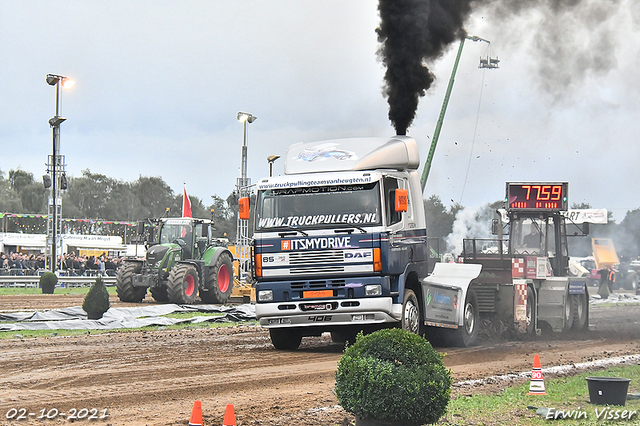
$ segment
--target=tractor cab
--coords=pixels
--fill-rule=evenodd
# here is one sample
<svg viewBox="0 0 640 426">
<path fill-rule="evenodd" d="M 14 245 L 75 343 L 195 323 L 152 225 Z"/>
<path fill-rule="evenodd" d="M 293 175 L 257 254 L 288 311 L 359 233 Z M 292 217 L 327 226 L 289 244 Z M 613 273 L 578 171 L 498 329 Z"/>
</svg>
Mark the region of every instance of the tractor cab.
<svg viewBox="0 0 640 426">
<path fill-rule="evenodd" d="M 176 244 L 181 248 L 181 259 L 201 259 L 205 251 L 211 240 L 211 236 L 210 231 L 211 229 L 209 220 L 186 218 L 172 218 L 163 220 L 159 233 L 159 241 L 160 245 L 167 245 Z"/>
</svg>

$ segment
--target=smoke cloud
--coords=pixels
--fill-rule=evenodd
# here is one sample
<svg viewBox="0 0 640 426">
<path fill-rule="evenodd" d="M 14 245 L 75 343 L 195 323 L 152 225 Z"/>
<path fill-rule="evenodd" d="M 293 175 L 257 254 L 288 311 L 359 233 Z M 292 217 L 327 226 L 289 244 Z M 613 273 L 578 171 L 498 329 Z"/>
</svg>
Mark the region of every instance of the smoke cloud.
<svg viewBox="0 0 640 426">
<path fill-rule="evenodd" d="M 442 56 L 445 48 L 455 40 L 460 40 L 464 35 L 463 24 L 471 11 L 470 0 L 380 0 L 379 7 L 381 22 L 376 31 L 381 45 L 378 51 L 379 56 L 386 67 L 384 93 L 388 97 L 389 109 L 389 117 L 398 135 L 404 135 L 415 116 L 419 98 L 425 95 L 435 78 L 429 69 L 424 65 L 424 61 L 432 61 Z"/>
<path fill-rule="evenodd" d="M 601 76 L 616 67 L 616 24 L 610 18 L 619 12 L 625 0 L 379 0 L 380 25 L 376 30 L 379 43 L 378 56 L 386 67 L 383 91 L 389 102 L 389 118 L 397 134 L 404 134 L 414 120 L 419 100 L 433 84 L 435 77 L 426 65 L 440 58 L 449 46 L 466 35 L 465 24 L 471 16 L 479 15 L 492 22 L 496 32 L 491 37 L 497 37 L 505 44 L 521 44 L 525 42 L 534 46 L 531 55 L 532 67 L 536 69 L 541 90 L 551 95 L 554 102 L 564 98 L 588 76 Z"/>
<path fill-rule="evenodd" d="M 496 217 L 495 210 L 488 204 L 477 209 L 465 208 L 457 212 L 455 220 L 452 227 L 452 231 L 445 239 L 447 247 L 447 252 L 451 253 L 456 257 L 462 253 L 463 249 L 463 240 L 471 238 L 488 239 L 494 239 L 491 233 L 492 220 Z"/>
</svg>

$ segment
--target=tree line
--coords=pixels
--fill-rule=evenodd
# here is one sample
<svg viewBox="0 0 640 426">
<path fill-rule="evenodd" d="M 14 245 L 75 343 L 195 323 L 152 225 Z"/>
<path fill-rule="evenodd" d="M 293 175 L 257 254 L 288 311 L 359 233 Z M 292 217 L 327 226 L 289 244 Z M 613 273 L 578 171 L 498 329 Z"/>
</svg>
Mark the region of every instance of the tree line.
<svg viewBox="0 0 640 426">
<path fill-rule="evenodd" d="M 135 221 L 147 218 L 172 217 L 179 217 L 182 213 L 183 194 L 174 192 L 161 177 L 151 177 L 141 176 L 134 181 L 128 182 L 87 170 L 82 170 L 82 177 L 68 178 L 67 189 L 62 192 L 62 214 L 64 218 L 126 221 Z M 49 189 L 45 189 L 43 182 L 34 180 L 33 173 L 18 169 L 6 173 L 0 170 L 0 212 L 27 214 L 47 214 Z M 208 205 L 197 197 L 189 195 L 193 217 L 202 218 L 211 218 L 212 210 L 217 236 L 226 236 L 231 239 L 235 239 L 237 206 L 232 194 L 225 199 L 213 194 Z"/>
<path fill-rule="evenodd" d="M 62 194 L 63 218 L 135 221 L 146 218 L 163 217 L 168 213 L 169 218 L 181 216 L 183 194 L 174 192 L 161 177 L 149 177 L 141 176 L 135 181 L 127 182 L 87 170 L 82 170 L 82 177 L 68 178 L 68 187 Z M 40 181 L 36 181 L 32 173 L 20 169 L 12 170 L 6 175 L 0 169 L 0 212 L 46 214 L 49 192 Z M 612 238 L 619 254 L 634 258 L 640 256 L 640 208 L 628 212 L 620 223 L 610 220 L 607 225 L 591 225 L 590 237 Z M 225 200 L 213 194 L 208 205 L 196 196 L 190 196 L 193 217 L 210 218 L 212 209 L 217 236 L 226 236 L 231 240 L 235 240 L 237 209 L 237 202 L 231 193 Z M 457 202 L 447 208 L 438 195 L 432 195 L 423 201 L 427 219 L 429 236 L 442 238 L 441 249 L 446 249 L 446 237 L 450 235 L 459 212 L 466 208 Z M 578 256 L 590 255 L 591 238 L 569 238 L 571 254 Z M 504 205 L 501 200 L 486 205 L 483 209 L 494 211 Z M 491 222 L 486 220 L 486 212 L 478 215 L 478 220 L 485 220 L 486 229 L 491 230 Z M 591 208 L 589 204 L 573 204 L 571 208 Z"/>
</svg>

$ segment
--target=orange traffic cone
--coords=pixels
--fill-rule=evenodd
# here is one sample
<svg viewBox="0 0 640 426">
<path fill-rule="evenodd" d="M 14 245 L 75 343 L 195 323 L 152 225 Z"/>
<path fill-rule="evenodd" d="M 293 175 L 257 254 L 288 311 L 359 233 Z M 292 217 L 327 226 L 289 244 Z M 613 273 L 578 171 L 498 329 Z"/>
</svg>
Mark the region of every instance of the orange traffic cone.
<svg viewBox="0 0 640 426">
<path fill-rule="evenodd" d="M 222 426 L 236 426 L 236 420 L 235 415 L 234 408 L 233 404 L 227 404 L 224 417 Z"/>
<path fill-rule="evenodd" d="M 544 382 L 540 359 L 537 353 L 534 357 L 533 367 L 531 375 L 530 385 L 530 389 L 528 395 L 546 395 Z"/>
<path fill-rule="evenodd" d="M 188 425 L 191 426 L 203 426 L 203 417 L 202 410 L 201 401 L 198 400 L 194 402 L 194 404 L 189 422 Z"/>
</svg>

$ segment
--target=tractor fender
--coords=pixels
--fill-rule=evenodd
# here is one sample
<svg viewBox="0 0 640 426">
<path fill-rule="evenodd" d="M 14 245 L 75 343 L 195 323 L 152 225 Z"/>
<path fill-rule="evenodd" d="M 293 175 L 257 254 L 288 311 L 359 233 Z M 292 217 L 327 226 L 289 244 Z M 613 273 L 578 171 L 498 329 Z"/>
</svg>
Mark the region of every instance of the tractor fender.
<svg viewBox="0 0 640 426">
<path fill-rule="evenodd" d="M 229 249 L 222 247 L 210 247 L 205 250 L 205 252 L 203 256 L 203 260 L 206 266 L 211 266 L 215 265 L 219 257 L 223 253 L 228 253 L 232 260 L 234 260 L 233 255 Z"/>
<path fill-rule="evenodd" d="M 196 269 L 198 273 L 198 277 L 199 279 L 200 285 L 203 285 L 206 274 L 205 273 L 205 262 L 201 260 L 193 259 L 186 259 L 184 260 L 176 261 L 175 265 L 180 264 L 188 264 L 193 265 Z"/>
</svg>

